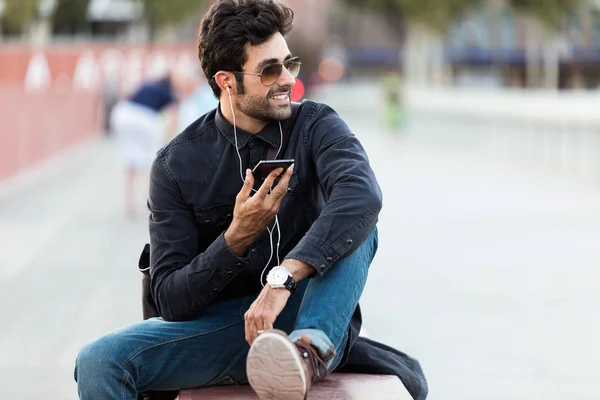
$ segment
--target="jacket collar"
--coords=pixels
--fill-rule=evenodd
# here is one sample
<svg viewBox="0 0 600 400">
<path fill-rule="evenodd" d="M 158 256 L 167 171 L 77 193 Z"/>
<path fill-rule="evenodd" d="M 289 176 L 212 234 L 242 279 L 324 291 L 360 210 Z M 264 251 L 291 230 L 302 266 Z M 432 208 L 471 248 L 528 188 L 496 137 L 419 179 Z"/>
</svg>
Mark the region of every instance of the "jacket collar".
<svg viewBox="0 0 600 400">
<path fill-rule="evenodd" d="M 243 148 L 254 135 L 275 148 L 279 148 L 281 139 L 280 125 L 278 121 L 272 120 L 259 132 L 256 134 L 252 134 L 238 127 L 237 128 L 237 145 L 238 149 Z M 226 120 L 221 111 L 221 104 L 219 103 L 215 117 L 216 126 L 221 134 L 235 147 L 235 141 L 234 128 L 232 124 Z"/>
</svg>

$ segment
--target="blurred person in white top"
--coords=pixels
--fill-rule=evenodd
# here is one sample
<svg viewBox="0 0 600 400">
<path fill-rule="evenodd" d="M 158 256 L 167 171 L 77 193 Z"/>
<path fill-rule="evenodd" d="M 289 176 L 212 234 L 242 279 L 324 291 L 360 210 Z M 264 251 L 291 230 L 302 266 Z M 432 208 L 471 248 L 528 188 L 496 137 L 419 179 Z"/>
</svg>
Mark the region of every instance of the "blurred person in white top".
<svg viewBox="0 0 600 400">
<path fill-rule="evenodd" d="M 192 70 L 182 67 L 172 69 L 162 77 L 144 82 L 127 97 L 118 102 L 110 116 L 110 131 L 117 139 L 121 148 L 126 171 L 125 200 L 125 208 L 128 216 L 133 217 L 136 209 L 135 202 L 135 192 L 136 182 L 139 175 L 147 176 L 149 169 L 157 151 L 166 141 L 174 136 L 174 132 L 178 129 L 177 124 L 179 109 L 178 104 L 192 93 L 198 82 L 198 75 Z M 166 129 L 162 117 L 167 119 Z"/>
</svg>

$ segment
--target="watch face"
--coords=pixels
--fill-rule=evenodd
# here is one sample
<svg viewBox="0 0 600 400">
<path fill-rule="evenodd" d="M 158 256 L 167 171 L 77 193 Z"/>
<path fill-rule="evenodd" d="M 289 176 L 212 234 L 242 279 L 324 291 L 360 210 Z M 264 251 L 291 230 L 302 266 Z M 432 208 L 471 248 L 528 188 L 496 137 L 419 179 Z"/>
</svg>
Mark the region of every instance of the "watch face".
<svg viewBox="0 0 600 400">
<path fill-rule="evenodd" d="M 285 283 L 289 276 L 287 271 L 283 268 L 277 268 L 277 267 L 272 269 L 268 276 L 269 283 L 276 285 L 282 285 Z"/>
</svg>

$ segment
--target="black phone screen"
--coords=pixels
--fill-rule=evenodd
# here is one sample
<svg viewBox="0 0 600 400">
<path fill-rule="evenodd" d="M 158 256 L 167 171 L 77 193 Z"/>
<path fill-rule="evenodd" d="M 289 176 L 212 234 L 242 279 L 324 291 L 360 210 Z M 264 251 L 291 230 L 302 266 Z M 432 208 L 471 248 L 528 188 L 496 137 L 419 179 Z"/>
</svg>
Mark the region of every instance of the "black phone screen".
<svg viewBox="0 0 600 400">
<path fill-rule="evenodd" d="M 294 159 L 287 159 L 285 160 L 262 160 L 256 165 L 252 171 L 255 178 L 265 179 L 272 170 L 279 168 L 283 168 L 283 173 L 294 163 Z"/>
</svg>

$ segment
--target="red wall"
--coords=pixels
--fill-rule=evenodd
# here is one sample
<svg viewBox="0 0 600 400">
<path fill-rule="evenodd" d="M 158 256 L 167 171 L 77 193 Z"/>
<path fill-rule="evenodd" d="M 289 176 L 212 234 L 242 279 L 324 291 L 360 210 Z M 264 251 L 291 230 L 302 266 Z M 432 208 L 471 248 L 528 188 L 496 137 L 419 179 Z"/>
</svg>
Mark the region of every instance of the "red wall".
<svg viewBox="0 0 600 400">
<path fill-rule="evenodd" d="M 21 169 L 32 165 L 52 155 L 85 138 L 98 134 L 100 130 L 99 97 L 96 93 L 80 93 L 76 94 L 53 88 L 47 91 L 36 93 L 26 93 L 21 87 L 0 87 L 0 120 L 3 124 L 0 134 L 0 179 L 10 177 Z"/>
<path fill-rule="evenodd" d="M 40 49 L 19 45 L 0 46 L 0 120 L 3 124 L 0 134 L 0 180 L 10 177 L 22 169 L 26 168 L 84 139 L 99 135 L 103 127 L 103 99 L 102 94 L 103 82 L 110 76 L 117 81 L 121 95 L 127 94 L 144 79 L 160 75 L 165 69 L 179 63 L 198 65 L 194 45 L 166 46 L 120 46 L 109 44 L 56 46 Z"/>
</svg>

